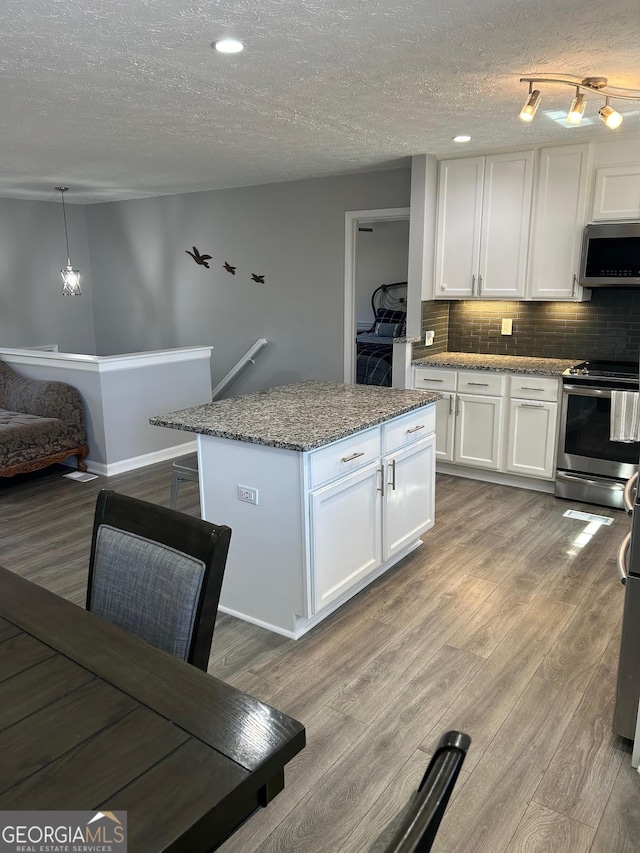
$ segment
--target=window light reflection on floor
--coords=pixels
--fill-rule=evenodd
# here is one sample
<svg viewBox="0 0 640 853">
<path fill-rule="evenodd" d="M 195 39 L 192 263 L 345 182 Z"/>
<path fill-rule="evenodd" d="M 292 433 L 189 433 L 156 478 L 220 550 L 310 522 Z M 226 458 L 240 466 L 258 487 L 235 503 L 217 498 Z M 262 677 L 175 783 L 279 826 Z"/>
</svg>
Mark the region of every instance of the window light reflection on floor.
<svg viewBox="0 0 640 853">
<path fill-rule="evenodd" d="M 576 537 L 571 545 L 571 549 L 567 551 L 568 555 L 573 556 L 577 555 L 582 548 L 590 542 L 593 537 L 598 531 L 603 524 L 603 522 L 594 520 L 589 522 L 581 532 Z"/>
</svg>

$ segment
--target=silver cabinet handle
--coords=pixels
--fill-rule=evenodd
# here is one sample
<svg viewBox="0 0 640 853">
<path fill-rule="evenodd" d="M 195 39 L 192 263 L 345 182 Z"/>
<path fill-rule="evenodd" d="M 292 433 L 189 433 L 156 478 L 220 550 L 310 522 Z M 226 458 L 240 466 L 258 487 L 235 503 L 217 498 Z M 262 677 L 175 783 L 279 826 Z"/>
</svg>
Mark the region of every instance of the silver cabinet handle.
<svg viewBox="0 0 640 853">
<path fill-rule="evenodd" d="M 341 458 L 343 459 L 340 460 L 344 463 L 349 462 L 364 455 L 364 452 L 356 452 L 346 457 Z"/>
<path fill-rule="evenodd" d="M 449 396 L 449 415 L 452 415 L 453 413 L 453 395 Z"/>
<path fill-rule="evenodd" d="M 396 490 L 396 462 L 394 458 L 390 464 L 392 476 L 391 481 L 388 485 L 391 485 L 392 490 Z"/>
<path fill-rule="evenodd" d="M 459 415 L 460 405 L 460 399 L 458 396 L 456 399 L 456 415 Z"/>
<path fill-rule="evenodd" d="M 381 493 L 381 496 L 384 496 L 385 492 L 384 491 L 384 463 L 381 468 L 378 469 L 378 473 L 380 474 L 380 485 L 377 490 Z"/>
<path fill-rule="evenodd" d="M 633 512 L 633 501 L 631 496 L 638 479 L 639 473 L 637 472 L 632 475 L 627 482 L 624 489 L 623 498 L 625 509 L 630 516 Z"/>
<path fill-rule="evenodd" d="M 544 391 L 544 389 L 539 387 L 533 386 L 521 386 L 521 390 L 536 391 Z"/>
<path fill-rule="evenodd" d="M 627 554 L 631 538 L 631 532 L 629 532 L 622 541 L 618 550 L 616 558 L 617 569 L 622 584 L 625 585 L 627 580 Z"/>
<path fill-rule="evenodd" d="M 444 382 L 444 379 L 438 378 L 423 378 L 422 381 L 427 382 Z"/>
<path fill-rule="evenodd" d="M 574 272 L 573 276 L 572 285 L 571 296 L 574 297 L 575 295 L 577 280 L 577 276 Z"/>
<path fill-rule="evenodd" d="M 469 381 L 464 384 L 471 386 L 489 387 L 489 383 L 479 382 Z"/>
<path fill-rule="evenodd" d="M 521 402 L 519 405 L 522 407 L 544 407 L 544 403 L 526 402 Z"/>
<path fill-rule="evenodd" d="M 478 296 L 482 295 L 481 294 L 482 286 L 482 276 L 480 273 L 478 276 Z"/>
<path fill-rule="evenodd" d="M 413 433 L 418 431 L 424 428 L 426 426 L 422 424 L 423 425 L 418 425 L 412 428 L 408 429 L 407 430 L 407 434 Z"/>
<path fill-rule="evenodd" d="M 476 275 L 472 275 L 472 279 L 471 294 L 473 297 L 475 294 Z"/>
</svg>

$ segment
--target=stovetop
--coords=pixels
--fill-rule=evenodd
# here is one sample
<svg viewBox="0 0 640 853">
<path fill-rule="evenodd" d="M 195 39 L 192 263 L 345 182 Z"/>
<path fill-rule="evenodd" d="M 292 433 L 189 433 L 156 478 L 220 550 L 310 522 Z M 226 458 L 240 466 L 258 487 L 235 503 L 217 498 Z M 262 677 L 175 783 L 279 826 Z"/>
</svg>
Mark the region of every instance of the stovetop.
<svg viewBox="0 0 640 853">
<path fill-rule="evenodd" d="M 580 378 L 584 377 L 638 380 L 639 376 L 639 366 L 637 362 L 631 362 L 594 360 L 581 362 L 564 371 L 563 376 L 574 378 Z"/>
</svg>

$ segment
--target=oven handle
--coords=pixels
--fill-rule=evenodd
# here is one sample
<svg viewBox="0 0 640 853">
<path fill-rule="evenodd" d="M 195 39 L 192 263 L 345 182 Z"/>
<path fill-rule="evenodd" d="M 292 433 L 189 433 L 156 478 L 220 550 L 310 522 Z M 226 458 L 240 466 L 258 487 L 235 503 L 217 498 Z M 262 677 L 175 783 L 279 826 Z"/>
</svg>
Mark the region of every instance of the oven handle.
<svg viewBox="0 0 640 853">
<path fill-rule="evenodd" d="M 633 501 L 631 497 L 632 492 L 637 483 L 639 472 L 636 471 L 628 480 L 625 486 L 623 498 L 625 507 L 627 514 L 632 515 L 633 513 Z"/>
<path fill-rule="evenodd" d="M 596 397 L 611 397 L 611 389 L 605 389 L 564 384 L 563 387 L 563 393 L 571 393 L 579 396 Z"/>
<path fill-rule="evenodd" d="M 627 554 L 631 538 L 631 531 L 624 538 L 621 543 L 617 553 L 616 562 L 621 584 L 626 585 L 628 575 L 627 566 Z"/>
</svg>

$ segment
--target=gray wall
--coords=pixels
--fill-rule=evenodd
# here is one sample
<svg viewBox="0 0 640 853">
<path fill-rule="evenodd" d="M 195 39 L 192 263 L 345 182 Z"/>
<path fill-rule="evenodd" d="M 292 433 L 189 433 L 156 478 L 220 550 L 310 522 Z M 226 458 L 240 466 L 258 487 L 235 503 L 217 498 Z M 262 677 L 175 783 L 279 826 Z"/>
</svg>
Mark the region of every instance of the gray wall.
<svg viewBox="0 0 640 853">
<path fill-rule="evenodd" d="M 93 284 L 96 344 L 99 355 L 203 344 L 213 344 L 212 377 L 214 386 L 260 336 L 271 342 L 228 392 L 235 393 L 306 378 L 343 380 L 344 265 L 344 211 L 409 206 L 410 169 L 402 169 L 345 176 L 93 205 L 85 207 Z M 184 252 L 194 246 L 213 257 L 210 270 L 199 266 Z M 235 276 L 227 273 L 221 265 L 226 261 L 237 267 Z M 265 274 L 265 284 L 253 283 L 250 273 Z"/>
<path fill-rule="evenodd" d="M 85 207 L 66 204 L 71 260 L 81 273 L 82 297 L 62 296 L 60 271 L 67 261 L 61 202 L 39 202 L 0 198 L 0 347 L 23 347 L 57 344 L 61 351 L 95 354 L 95 338 L 93 320 L 91 280 L 85 222 Z"/>
</svg>

